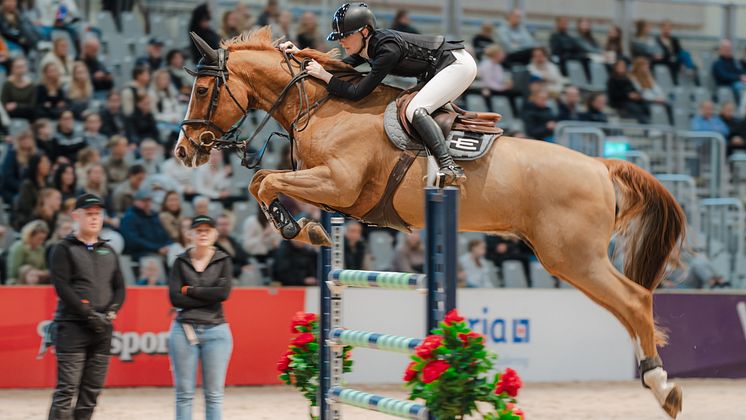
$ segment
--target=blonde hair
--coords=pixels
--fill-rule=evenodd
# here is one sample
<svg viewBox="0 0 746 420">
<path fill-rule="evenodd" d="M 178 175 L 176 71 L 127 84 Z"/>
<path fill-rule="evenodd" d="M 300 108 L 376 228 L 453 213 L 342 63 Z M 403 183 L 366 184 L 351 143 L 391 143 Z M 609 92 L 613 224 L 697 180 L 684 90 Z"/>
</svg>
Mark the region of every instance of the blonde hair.
<svg viewBox="0 0 746 420">
<path fill-rule="evenodd" d="M 16 153 L 16 157 L 17 161 L 24 165 L 28 165 L 30 158 L 37 153 L 37 149 L 35 140 L 33 138 L 33 133 L 29 130 L 24 130 L 17 135 L 14 140 L 13 145 L 14 149 Z M 23 152 L 20 147 L 21 139 L 25 138 L 28 137 L 32 139 L 31 145 L 31 150 L 28 152 Z"/>
<path fill-rule="evenodd" d="M 27 244 L 29 243 L 33 235 L 44 232 L 42 233 L 49 234 L 49 228 L 46 222 L 40 219 L 31 221 L 22 227 L 20 236 L 22 243 Z"/>
<path fill-rule="evenodd" d="M 484 51 L 484 55 L 491 58 L 495 55 L 504 51 L 502 47 L 500 45 L 496 44 L 491 44 L 485 48 Z"/>
<path fill-rule="evenodd" d="M 637 82 L 642 88 L 647 89 L 653 88 L 655 82 L 650 71 L 645 69 L 645 65 L 649 63 L 647 59 L 643 57 L 639 57 L 633 60 L 632 68 L 630 74 Z"/>
<path fill-rule="evenodd" d="M 81 61 L 74 61 L 72 69 L 72 78 L 70 83 L 69 94 L 68 96 L 72 99 L 89 99 L 93 93 L 93 87 L 87 66 Z M 82 67 L 85 71 L 84 80 L 76 80 L 75 75 L 77 69 Z"/>
<path fill-rule="evenodd" d="M 47 76 L 47 71 L 50 66 L 54 66 L 57 67 L 58 72 L 61 76 L 62 71 L 57 63 L 53 62 L 49 62 L 44 65 L 42 69 L 41 80 L 41 84 L 49 90 L 56 90 L 62 88 L 61 83 L 59 77 L 55 86 L 52 86 L 50 81 Z"/>
<path fill-rule="evenodd" d="M 42 215 L 41 213 L 43 210 L 46 203 L 53 195 L 58 194 L 61 196 L 61 192 L 53 188 L 43 188 L 38 195 L 36 206 L 34 212 L 35 215 Z"/>
</svg>

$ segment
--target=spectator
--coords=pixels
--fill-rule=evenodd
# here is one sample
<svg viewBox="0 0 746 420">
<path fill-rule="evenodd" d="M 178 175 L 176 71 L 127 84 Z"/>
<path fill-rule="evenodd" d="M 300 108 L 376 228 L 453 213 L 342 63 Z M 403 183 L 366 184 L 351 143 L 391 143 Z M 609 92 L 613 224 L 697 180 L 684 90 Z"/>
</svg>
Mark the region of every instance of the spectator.
<svg viewBox="0 0 746 420">
<path fill-rule="evenodd" d="M 401 32 L 408 33 L 418 34 L 420 33 L 416 28 L 411 25 L 411 23 L 408 11 L 404 9 L 398 9 L 392 22 L 391 29 Z"/>
<path fill-rule="evenodd" d="M 727 127 L 729 132 L 728 136 L 726 137 L 727 143 L 726 153 L 728 157 L 736 150 L 742 151 L 746 150 L 746 122 L 744 119 L 735 117 L 735 104 L 732 102 L 725 102 L 720 109 L 720 117 Z"/>
<path fill-rule="evenodd" d="M 610 67 L 612 66 L 620 60 L 627 62 L 630 60 L 625 56 L 622 42 L 623 38 L 623 34 L 620 27 L 612 24 L 609 27 L 607 34 L 607 40 L 604 49 L 604 62 Z"/>
<path fill-rule="evenodd" d="M 262 12 L 259 16 L 257 20 L 257 25 L 261 27 L 269 24 L 276 19 L 279 14 L 279 9 L 278 5 L 277 0 L 268 0 L 266 6 Z"/>
<path fill-rule="evenodd" d="M 41 82 L 37 88 L 36 98 L 37 116 L 54 119 L 59 118 L 63 112 L 68 106 L 68 100 L 61 81 L 59 66 L 55 63 L 49 62 L 42 67 L 42 71 Z"/>
<path fill-rule="evenodd" d="M 244 2 L 238 1 L 234 8 L 235 16 L 237 22 L 236 24 L 238 28 L 240 33 L 248 31 L 254 26 L 252 16 L 249 8 Z"/>
<path fill-rule="evenodd" d="M 578 35 L 576 39 L 579 49 L 585 56 L 594 59 L 602 59 L 603 50 L 593 35 L 591 23 L 588 18 L 579 18 L 577 22 L 577 31 Z"/>
<path fill-rule="evenodd" d="M 67 214 L 60 214 L 57 220 L 56 227 L 45 243 L 45 251 L 46 261 L 50 261 L 51 251 L 56 244 L 61 240 L 73 233 L 73 218 Z"/>
<path fill-rule="evenodd" d="M 64 110 L 60 115 L 56 135 L 52 141 L 52 154 L 55 160 L 60 157 L 66 158 L 69 162 L 75 162 L 78 152 L 87 146 L 85 138 L 79 135 L 75 131 L 75 124 L 73 112 L 69 110 Z"/>
<path fill-rule="evenodd" d="M 184 68 L 185 60 L 183 53 L 179 50 L 175 49 L 168 52 L 166 57 L 168 65 L 168 70 L 171 80 L 171 82 L 182 95 L 188 95 L 190 94 L 193 82 L 193 77 L 187 73 Z"/>
<path fill-rule="evenodd" d="M 84 112 L 89 109 L 93 95 L 93 86 L 87 66 L 82 61 L 75 61 L 72 66 L 72 75 L 69 87 L 68 96 L 70 100 L 70 106 L 74 113 L 77 119 L 82 119 Z"/>
<path fill-rule="evenodd" d="M 484 57 L 480 63 L 478 69 L 479 78 L 485 85 L 481 92 L 485 99 L 488 110 L 494 111 L 491 100 L 492 96 L 504 96 L 508 99 L 514 115 L 518 115 L 516 102 L 516 98 L 520 97 L 521 93 L 513 88 L 513 83 L 510 77 L 510 73 L 504 68 L 502 64 L 505 58 L 504 50 L 498 44 L 493 44 L 484 49 Z"/>
<path fill-rule="evenodd" d="M 500 27 L 498 31 L 498 35 L 499 41 L 507 53 L 507 62 L 511 64 L 519 63 L 520 64 L 527 64 L 530 60 L 532 56 L 532 51 L 537 44 L 530 32 L 522 22 L 522 11 L 515 9 L 508 15 L 508 24 Z"/>
<path fill-rule="evenodd" d="M 166 255 L 168 251 L 168 246 L 172 241 L 163 227 L 159 220 L 158 214 L 152 211 L 152 205 L 151 192 L 140 189 L 133 196 L 133 205 L 127 209 L 121 221 L 120 231 L 124 237 L 125 241 L 125 253 L 131 255 L 134 260 L 138 260 L 142 257 L 151 254 L 158 254 L 162 256 Z"/>
<path fill-rule="evenodd" d="M 161 224 L 173 241 L 177 241 L 179 237 L 180 231 L 181 205 L 181 199 L 179 193 L 175 191 L 168 191 L 164 197 L 159 217 Z"/>
<path fill-rule="evenodd" d="M 318 26 L 316 15 L 312 12 L 308 11 L 302 14 L 299 21 L 299 26 L 297 40 L 297 45 L 299 49 L 303 49 L 308 48 L 317 50 L 323 48 L 323 45 L 317 32 Z"/>
<path fill-rule="evenodd" d="M 145 169 L 148 175 L 154 175 L 160 173 L 160 165 L 159 146 L 154 140 L 146 139 L 141 143 L 139 150 L 141 158 L 136 161 L 135 163 L 143 166 Z"/>
<path fill-rule="evenodd" d="M 155 98 L 155 120 L 162 125 L 170 128 L 172 132 L 179 132 L 180 124 L 184 118 L 186 110 L 186 106 L 180 102 L 180 95 L 177 89 L 172 84 L 169 72 L 165 68 L 155 72 L 153 76 L 153 83 L 151 89 L 151 97 Z"/>
<path fill-rule="evenodd" d="M 236 10 L 228 10 L 223 13 L 220 35 L 223 40 L 228 40 L 233 38 L 241 34 L 241 30 L 239 26 L 239 19 Z"/>
<path fill-rule="evenodd" d="M 605 94 L 600 92 L 593 92 L 588 96 L 587 103 L 587 111 L 579 116 L 580 121 L 584 121 L 606 123 L 608 122 L 608 118 L 605 112 L 605 109 L 607 105 L 607 98 Z"/>
<path fill-rule="evenodd" d="M 53 47 L 42 59 L 38 67 L 38 68 L 43 69 L 50 63 L 55 63 L 60 71 L 60 81 L 63 86 L 69 86 L 72 79 L 73 67 L 73 57 L 69 55 L 69 43 L 67 39 L 63 37 L 58 37 L 53 40 Z"/>
<path fill-rule="evenodd" d="M 714 114 L 714 105 L 710 100 L 701 101 L 699 108 L 699 113 L 692 118 L 691 123 L 691 131 L 705 131 L 716 132 L 727 138 L 729 135 L 729 130 L 727 126 L 720 117 Z"/>
<path fill-rule="evenodd" d="M 484 240 L 480 239 L 473 239 L 468 242 L 467 248 L 468 252 L 459 257 L 459 265 L 465 274 L 466 286 L 472 288 L 493 288 L 494 286 L 491 279 L 495 269 L 491 262 L 485 259 L 486 251 L 486 244 Z"/>
<path fill-rule="evenodd" d="M 126 137 L 118 135 L 114 135 L 110 140 L 107 148 L 110 152 L 109 156 L 105 157 L 103 165 L 107 176 L 107 181 L 111 188 L 115 189 L 119 185 L 127 179 L 127 175 L 130 164 L 128 157 L 129 144 Z"/>
<path fill-rule="evenodd" d="M 119 93 L 113 90 L 109 92 L 105 106 L 99 113 L 101 117 L 102 121 L 101 133 L 107 136 L 120 135 L 125 134 L 126 124 L 126 117 L 125 117 L 121 107 L 121 97 Z"/>
<path fill-rule="evenodd" d="M 629 77 L 635 88 L 641 95 L 644 100 L 651 103 L 666 104 L 667 102 L 666 95 L 656 82 L 650 70 L 650 63 L 645 57 L 638 57 L 633 60 L 632 69 Z"/>
<path fill-rule="evenodd" d="M 242 229 L 242 243 L 243 249 L 260 263 L 266 263 L 269 258 L 278 247 L 283 239 L 274 227 L 267 219 L 266 215 L 262 210 L 257 210 L 256 214 L 249 216 L 244 222 Z"/>
<path fill-rule="evenodd" d="M 567 75 L 566 64 L 567 60 L 577 60 L 585 58 L 581 54 L 581 49 L 576 39 L 568 33 L 568 19 L 563 16 L 558 16 L 555 20 L 555 31 L 550 38 L 550 50 L 552 55 L 557 57 L 563 74 Z"/>
<path fill-rule="evenodd" d="M 139 286 L 155 286 L 168 285 L 163 275 L 162 267 L 157 259 L 152 258 L 148 258 L 143 260 L 139 278 L 134 283 Z"/>
<path fill-rule="evenodd" d="M 183 217 L 178 220 L 179 229 L 177 237 L 172 244 L 169 245 L 169 249 L 167 255 L 167 266 L 171 269 L 177 257 L 188 249 L 193 246 L 193 240 L 191 230 L 191 219 Z"/>
<path fill-rule="evenodd" d="M 132 205 L 134 193 L 139 190 L 146 177 L 146 172 L 144 167 L 140 165 L 133 165 L 128 169 L 127 180 L 115 188 L 112 195 L 112 209 L 114 213 L 119 214 L 123 213 L 128 208 Z"/>
<path fill-rule="evenodd" d="M 32 132 L 38 149 L 48 156 L 53 156 L 54 146 L 57 142 L 54 133 L 51 122 L 45 118 L 38 118 L 32 124 Z"/>
<path fill-rule="evenodd" d="M 150 83 L 150 72 L 148 67 L 144 66 L 135 66 L 132 72 L 132 79 L 121 92 L 121 110 L 124 115 L 128 117 L 135 113 L 138 98 L 140 98 L 149 94 L 148 88 Z"/>
<path fill-rule="evenodd" d="M 684 69 L 692 75 L 696 77 L 696 67 L 689 52 L 682 48 L 679 38 L 672 35 L 672 24 L 670 20 L 664 20 L 660 26 L 660 34 L 656 37 L 656 41 L 663 53 L 663 57 L 661 61 L 669 67 L 674 83 L 678 84 L 679 70 Z"/>
<path fill-rule="evenodd" d="M 86 65 L 93 85 L 94 91 L 98 93 L 111 91 L 114 85 L 112 75 L 103 62 L 99 59 L 100 43 L 96 37 L 92 36 L 86 38 L 83 42 L 80 60 Z"/>
<path fill-rule="evenodd" d="M 158 37 L 152 37 L 148 40 L 147 49 L 147 54 L 138 58 L 135 63 L 136 66 L 141 66 L 146 67 L 153 71 L 157 70 L 165 66 L 163 54 L 163 49 L 164 43 Z"/>
<path fill-rule="evenodd" d="M 746 80 L 746 74 L 738 61 L 733 57 L 731 40 L 724 39 L 720 41 L 718 52 L 720 57 L 712 64 L 712 75 L 717 86 L 723 86 L 730 87 L 733 91 L 737 102 L 740 102 L 741 92 L 744 88 Z"/>
<path fill-rule="evenodd" d="M 21 230 L 20 239 L 13 243 L 8 251 L 7 266 L 7 284 L 39 284 L 48 283 L 49 279 L 49 275 L 46 262 L 44 244 L 49 232 L 49 228 L 45 222 L 41 220 L 34 220 L 25 225 Z M 29 275 L 29 268 L 37 271 L 36 275 Z M 24 277 L 21 275 L 23 270 Z"/>
<path fill-rule="evenodd" d="M 57 219 L 60 213 L 62 202 L 62 196 L 60 192 L 53 188 L 45 188 L 40 191 L 34 210 L 31 215 L 31 220 L 39 219 L 45 222 L 48 228 L 48 233 L 56 229 Z M 46 240 L 48 236 L 44 238 Z"/>
<path fill-rule="evenodd" d="M 2 93 L 0 98 L 6 111 L 11 118 L 21 118 L 31 120 L 35 117 L 35 109 L 37 90 L 36 85 L 32 83 L 28 75 L 28 61 L 23 57 L 17 57 L 11 63 L 9 76 L 2 86 Z"/>
<path fill-rule="evenodd" d="M 216 244 L 217 248 L 221 250 L 230 256 L 233 266 L 233 278 L 241 278 L 242 272 L 250 270 L 250 265 L 249 256 L 244 250 L 240 243 L 231 234 L 234 228 L 233 221 L 225 214 L 221 214 L 216 221 L 216 226 L 218 233 L 218 238 Z"/>
<path fill-rule="evenodd" d="M 272 275 L 275 280 L 280 282 L 283 286 L 313 286 L 318 284 L 317 276 L 317 254 L 315 250 L 309 246 L 301 242 L 293 240 L 286 240 L 281 243 L 276 253 L 273 263 Z"/>
<path fill-rule="evenodd" d="M 483 21 L 480 27 L 480 32 L 472 38 L 472 45 L 475 52 L 475 56 L 477 60 L 481 60 L 486 48 L 495 44 L 493 36 L 494 32 L 494 24 L 490 21 Z"/>
<path fill-rule="evenodd" d="M 486 256 L 488 260 L 492 261 L 495 266 L 501 268 L 504 262 L 510 260 L 520 261 L 523 265 L 524 273 L 529 288 L 533 286 L 530 265 L 533 254 L 531 250 L 526 244 L 516 237 L 505 237 L 494 235 L 486 236 L 487 251 Z"/>
<path fill-rule="evenodd" d="M 211 149 L 208 163 L 197 168 L 195 179 L 195 190 L 198 194 L 215 199 L 222 199 L 230 196 L 230 166 L 225 166 L 223 160 L 222 152 L 216 149 Z"/>
<path fill-rule="evenodd" d="M 425 252 L 420 231 L 414 231 L 406 234 L 404 240 L 400 241 L 397 246 L 394 258 L 392 262 L 392 271 L 399 272 L 424 273 L 425 267 Z"/>
<path fill-rule="evenodd" d="M 209 215 L 209 207 L 210 201 L 209 197 L 208 197 L 198 195 L 193 198 L 192 203 L 194 211 L 194 215 Z"/>
<path fill-rule="evenodd" d="M 31 132 L 27 130 L 21 132 L 13 139 L 13 143 L 3 158 L 2 169 L 2 175 L 0 179 L 2 186 L 2 200 L 6 203 L 12 203 L 14 198 L 18 194 L 23 177 L 27 170 L 32 157 L 37 153 L 37 148 Z"/>
<path fill-rule="evenodd" d="M 219 48 L 220 36 L 210 27 L 211 23 L 211 13 L 207 4 L 205 3 L 199 5 L 193 10 L 189 25 L 189 32 L 194 32 L 206 42 L 211 48 Z M 196 65 L 202 57 L 202 55 L 193 43 L 190 43 L 193 61 Z M 259 23 L 260 26 L 268 25 L 269 22 Z"/>
<path fill-rule="evenodd" d="M 109 151 L 107 147 L 108 139 L 101 132 L 102 121 L 100 115 L 94 112 L 90 112 L 84 117 L 83 132 L 81 135 L 86 145 L 97 151 L 100 155 Z"/>
<path fill-rule="evenodd" d="M 148 138 L 158 142 L 160 141 L 160 133 L 158 129 L 156 119 L 153 110 L 153 100 L 149 94 L 138 96 L 135 111 L 126 119 L 126 130 L 128 139 L 134 143 L 139 144 Z"/>
<path fill-rule="evenodd" d="M 80 40 L 78 27 L 81 17 L 75 0 L 35 0 L 34 5 L 34 10 L 38 17 L 43 31 L 51 34 L 55 30 L 62 30 L 68 33 L 69 37 L 76 49 L 76 56 L 79 55 L 78 46 Z"/>
<path fill-rule="evenodd" d="M 77 184 L 77 180 L 74 167 L 68 164 L 59 164 L 54 172 L 53 179 L 53 187 L 61 193 L 63 202 L 71 198 L 75 199 L 79 195 Z"/>
<path fill-rule="evenodd" d="M 20 185 L 18 194 L 15 198 L 13 205 L 12 219 L 14 228 L 18 230 L 29 221 L 33 210 L 36 206 L 37 202 L 37 198 L 41 190 L 49 186 L 48 180 L 51 170 L 51 163 L 48 157 L 42 154 L 36 154 L 30 158 L 24 179 Z"/>
<path fill-rule="evenodd" d="M 651 34 L 651 26 L 649 22 L 641 19 L 635 22 L 635 28 L 636 32 L 634 38 L 631 42 L 630 47 L 632 58 L 643 57 L 655 64 L 663 62 L 663 50 Z"/>
<path fill-rule="evenodd" d="M 561 93 L 565 83 L 565 80 L 557 66 L 549 60 L 546 50 L 542 47 L 533 49 L 531 61 L 530 65 L 528 67 L 531 76 L 545 82 L 548 91 L 552 97 L 557 97 Z"/>
<path fill-rule="evenodd" d="M 283 37 L 289 40 L 296 39 L 292 26 L 294 18 L 292 13 L 288 10 L 284 10 L 277 15 L 277 20 L 270 25 L 271 26 L 273 35 L 275 38 L 279 38 Z"/>
<path fill-rule="evenodd" d="M 730 282 L 724 279 L 723 275 L 719 273 L 711 261 L 704 255 L 700 253 L 695 253 L 688 249 L 683 249 L 681 257 L 683 268 L 680 274 L 680 281 L 678 284 L 670 280 L 664 280 L 662 287 L 669 288 L 696 289 L 703 289 L 707 288 L 711 289 L 726 288 L 731 286 Z"/>
<path fill-rule="evenodd" d="M 563 98 L 557 101 L 558 109 L 558 114 L 557 121 L 579 120 L 580 110 L 579 108 L 581 100 L 579 89 L 575 86 L 570 85 L 565 88 Z"/>
<path fill-rule="evenodd" d="M 534 93 L 524 105 L 521 114 L 527 134 L 529 138 L 545 140 L 553 141 L 554 129 L 556 125 L 557 117 L 548 105 L 549 95 L 545 89 L 537 89 Z"/>
<path fill-rule="evenodd" d="M 108 197 L 109 190 L 107 184 L 105 170 L 101 164 L 96 163 L 89 166 L 86 172 L 86 181 L 82 188 L 84 193 L 96 195 L 100 197 Z"/>
<path fill-rule="evenodd" d="M 188 197 L 194 196 L 195 192 L 194 182 L 195 175 L 195 171 L 181 163 L 181 161 L 174 156 L 175 151 L 174 148 L 170 148 L 172 156 L 160 165 L 161 171 L 164 175 L 175 181 L 178 185 L 178 192 Z"/>
<path fill-rule="evenodd" d="M 345 226 L 344 257 L 344 267 L 349 269 L 360 270 L 370 270 L 370 265 L 369 256 L 367 252 L 367 248 L 366 244 L 362 239 L 362 225 L 356 221 L 348 221 Z"/>
<path fill-rule="evenodd" d="M 28 55 L 30 51 L 35 50 L 40 37 L 29 20 L 20 11 L 17 4 L 17 0 L 2 0 L 0 7 L 0 34 L 6 41 L 14 44 L 23 49 L 25 55 Z"/>
<path fill-rule="evenodd" d="M 618 60 L 613 66 L 613 70 L 607 82 L 607 93 L 611 107 L 615 108 L 623 117 L 632 118 L 636 119 L 640 124 L 647 124 L 649 121 L 649 110 L 640 92 L 637 91 L 633 83 L 627 75 L 627 66 L 626 62 L 622 60 Z"/>
</svg>

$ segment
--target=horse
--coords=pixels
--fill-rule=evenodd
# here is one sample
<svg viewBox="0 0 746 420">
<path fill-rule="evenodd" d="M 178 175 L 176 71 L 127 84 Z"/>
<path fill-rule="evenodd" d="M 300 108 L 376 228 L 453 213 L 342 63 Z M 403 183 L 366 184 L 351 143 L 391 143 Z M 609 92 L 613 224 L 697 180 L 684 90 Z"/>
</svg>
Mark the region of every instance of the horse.
<svg viewBox="0 0 746 420">
<path fill-rule="evenodd" d="M 482 159 L 462 162 L 469 180 L 460 186 L 459 231 L 514 234 L 529 244 L 546 271 L 574 286 L 617 318 L 631 337 L 642 381 L 670 417 L 675 418 L 682 409 L 682 387 L 668 380 L 656 347 L 666 343 L 665 333 L 655 325 L 652 293 L 660 283 L 667 263 L 676 262 L 685 234 L 685 215 L 673 196 L 653 176 L 629 162 L 593 158 L 552 143 L 501 136 Z M 302 60 L 315 59 L 328 70 L 348 73 L 351 69 L 329 53 L 306 49 L 291 57 L 279 50 L 267 27 L 225 41 L 215 50 L 193 34 L 193 39 L 203 56 L 194 82 L 186 117 L 173 153 L 185 166 L 194 167 L 207 162 L 211 148 L 240 143 L 227 141 L 250 107 L 264 110 L 292 135 L 292 158 L 298 163 L 295 170 L 257 170 L 248 189 L 285 238 L 293 238 L 317 245 L 328 245 L 328 235 L 318 223 L 306 220 L 296 222 L 277 200 L 279 194 L 326 209 L 331 209 L 361 220 L 381 200 L 389 176 L 402 153 L 389 142 L 383 128 L 383 111 L 402 91 L 383 84 L 362 100 L 353 102 L 328 96 L 323 82 L 303 77 Z M 423 228 L 423 189 L 428 171 L 427 158 L 417 157 L 393 195 L 393 206 L 407 226 Z M 621 239 L 625 260 L 623 274 L 610 261 L 607 248 L 614 233 Z"/>
</svg>

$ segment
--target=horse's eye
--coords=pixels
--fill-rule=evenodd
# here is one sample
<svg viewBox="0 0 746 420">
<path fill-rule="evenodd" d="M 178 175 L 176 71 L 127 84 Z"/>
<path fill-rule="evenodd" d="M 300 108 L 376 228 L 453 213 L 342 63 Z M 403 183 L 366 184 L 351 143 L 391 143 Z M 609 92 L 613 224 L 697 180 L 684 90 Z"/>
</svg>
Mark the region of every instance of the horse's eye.
<svg viewBox="0 0 746 420">
<path fill-rule="evenodd" d="M 197 90 L 197 94 L 201 96 L 207 95 L 206 94 L 209 88 L 203 87 L 198 87 Z"/>
</svg>

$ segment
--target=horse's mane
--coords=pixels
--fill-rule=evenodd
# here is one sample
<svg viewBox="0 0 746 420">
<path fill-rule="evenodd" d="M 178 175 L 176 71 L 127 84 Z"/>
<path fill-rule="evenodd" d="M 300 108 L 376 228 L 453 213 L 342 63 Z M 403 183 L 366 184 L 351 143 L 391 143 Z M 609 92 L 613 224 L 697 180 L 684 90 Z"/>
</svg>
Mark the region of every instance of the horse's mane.
<svg viewBox="0 0 746 420">
<path fill-rule="evenodd" d="M 220 46 L 230 51 L 248 50 L 265 51 L 276 51 L 278 45 L 284 38 L 273 40 L 270 26 L 265 26 L 238 35 L 231 39 L 222 42 Z M 297 53 L 295 57 L 313 59 L 329 70 L 336 70 L 351 69 L 348 65 L 338 59 L 339 52 L 336 48 L 325 53 L 317 50 L 306 48 Z"/>
</svg>

